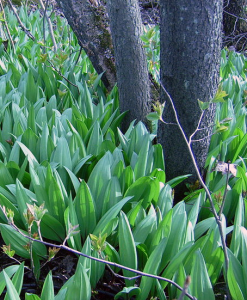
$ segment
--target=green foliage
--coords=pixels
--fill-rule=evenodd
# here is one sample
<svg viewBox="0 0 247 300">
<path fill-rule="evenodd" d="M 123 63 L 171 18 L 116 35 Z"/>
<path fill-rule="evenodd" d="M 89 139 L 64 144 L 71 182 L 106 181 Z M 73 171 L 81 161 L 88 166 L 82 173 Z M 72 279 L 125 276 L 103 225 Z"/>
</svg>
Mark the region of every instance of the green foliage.
<svg viewBox="0 0 247 300">
<path fill-rule="evenodd" d="M 0 44 L 0 207 L 0 231 L 5 244 L 2 249 L 10 258 L 16 254 L 31 261 L 31 267 L 38 280 L 40 263 L 53 258 L 57 252 L 57 248 L 49 249 L 36 241 L 30 242 L 21 232 L 27 236 L 45 239 L 61 244 L 65 242 L 73 249 L 96 258 L 101 258 L 152 274 L 160 275 L 183 286 L 187 275 L 191 275 L 190 293 L 199 299 L 214 299 L 213 287 L 222 275 L 228 284 L 233 299 L 245 299 L 247 295 L 245 284 L 247 277 L 247 254 L 246 213 L 245 209 L 247 184 L 246 173 L 247 143 L 246 124 L 246 59 L 242 55 L 222 50 L 221 85 L 217 94 L 211 101 L 217 105 L 216 120 L 207 161 L 206 182 L 212 192 L 217 210 L 222 206 L 227 174 L 223 174 L 214 166 L 217 158 L 224 162 L 230 161 L 236 165 L 237 174 L 230 177 L 222 218 L 224 235 L 233 234 L 229 246 L 230 263 L 228 273 L 224 272 L 224 255 L 218 226 L 209 209 L 205 192 L 194 187 L 184 201 L 173 206 L 173 188 L 189 176 L 179 176 L 166 183 L 165 169 L 162 146 L 152 144 L 156 135 L 150 134 L 142 123 L 132 122 L 124 135 L 119 128 L 125 113 L 120 114 L 116 87 L 109 95 L 100 80 L 102 75 L 97 75 L 85 54 L 78 55 L 80 49 L 74 35 L 68 27 L 65 19 L 52 14 L 51 18 L 55 28 L 55 36 L 60 49 L 56 54 L 52 50 L 53 45 L 45 26 L 47 40 L 43 40 L 42 18 L 37 10 L 28 14 L 25 8 L 21 7 L 18 14 L 35 37 L 37 42 L 30 41 L 19 28 L 13 13 L 6 8 L 8 22 L 15 45 L 15 50 L 8 48 L 6 52 Z M 40 295 L 26 294 L 25 299 L 90 299 L 92 290 L 104 275 L 105 265 L 81 256 L 78 261 L 75 273 L 55 296 L 52 273 L 47 274 Z M 142 277 L 138 288 L 135 280 L 125 280 L 126 287 L 114 297 L 146 299 L 157 296 L 161 299 L 179 298 L 181 292 L 169 283 L 146 277 Z M 22 285 L 24 264 L 5 268 L 0 274 L 0 296 L 6 287 L 7 299 L 19 299 Z M 147 29 L 142 38 L 148 50 L 149 67 L 155 77 L 159 71 L 159 30 L 155 27 Z M 149 115 L 151 122 L 161 119 L 164 106 L 156 102 L 155 112 Z M 125 270 L 122 275 L 131 277 L 137 274 Z M 199 102 L 203 110 L 210 104 Z M 113 267 L 114 272 L 120 273 L 120 269 Z M 15 230 L 13 224 L 18 228 L 19 232 Z"/>
</svg>

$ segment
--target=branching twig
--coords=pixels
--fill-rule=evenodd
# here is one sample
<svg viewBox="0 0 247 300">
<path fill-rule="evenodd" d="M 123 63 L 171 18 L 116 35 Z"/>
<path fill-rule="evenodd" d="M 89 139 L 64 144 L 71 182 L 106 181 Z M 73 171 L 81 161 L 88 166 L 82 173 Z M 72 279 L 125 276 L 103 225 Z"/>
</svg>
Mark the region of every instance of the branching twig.
<svg viewBox="0 0 247 300">
<path fill-rule="evenodd" d="M 37 242 L 47 246 L 65 250 L 80 256 L 102 263 L 106 264 L 135 273 L 141 276 L 144 276 L 167 282 L 173 285 L 178 289 L 182 291 L 184 289 L 175 282 L 169 279 L 159 276 L 139 271 L 119 264 L 102 259 L 91 256 L 78 251 L 67 246 L 63 244 L 58 245 L 51 243 L 39 240 L 25 234 L 13 223 L 13 221 L 8 219 L 7 215 L 4 211 L 3 208 L 2 210 L 6 217 L 9 221 L 10 226 L 24 237 L 28 239 L 33 242 Z M 189 299 L 193 300 L 197 300 L 196 298 L 191 295 L 187 292 L 185 294 Z M 131 277 L 131 279 L 135 278 L 136 277 Z"/>
<path fill-rule="evenodd" d="M 205 191 L 209 201 L 210 202 L 211 210 L 214 216 L 219 229 L 225 260 L 225 264 L 226 274 L 229 267 L 229 258 L 228 256 L 226 242 L 224 236 L 222 221 L 222 215 L 218 215 L 213 202 L 212 196 L 201 175 L 191 147 L 190 138 L 188 140 L 182 127 L 179 120 L 178 116 L 173 100 L 168 92 L 160 81 L 160 85 L 163 90 L 168 98 L 172 107 L 175 117 L 175 119 L 178 125 L 180 131 L 183 137 L 188 149 L 191 158 L 198 178 L 201 184 Z M 229 291 L 229 288 L 227 284 L 228 290 Z M 230 293 L 229 292 L 229 297 L 230 297 Z"/>
<path fill-rule="evenodd" d="M 14 14 L 17 19 L 19 24 L 22 29 L 28 36 L 30 38 L 33 40 L 35 40 L 35 37 L 31 34 L 30 30 L 26 28 L 20 19 L 17 13 L 15 8 L 12 3 L 11 0 L 7 0 L 10 6 L 13 11 Z"/>
<path fill-rule="evenodd" d="M 64 76 L 54 65 L 50 60 L 48 60 L 46 61 L 50 64 L 54 71 L 55 71 L 66 81 L 73 86 L 77 88 L 79 93 L 80 93 L 79 87 L 75 84 L 73 83 Z"/>
<path fill-rule="evenodd" d="M 196 128 L 194 132 L 190 135 L 189 140 L 189 142 L 188 142 L 191 147 L 191 145 L 192 139 L 195 134 L 199 131 L 201 122 L 204 114 L 204 109 L 201 114 Z"/>
<path fill-rule="evenodd" d="M 2 0 L 0 0 L 0 4 L 2 12 L 3 12 L 4 24 L 5 25 L 9 40 L 10 40 L 14 53 L 15 53 L 15 48 L 14 43 L 9 30 L 8 24 L 6 20 L 6 17 L 3 5 L 2 4 Z"/>
</svg>

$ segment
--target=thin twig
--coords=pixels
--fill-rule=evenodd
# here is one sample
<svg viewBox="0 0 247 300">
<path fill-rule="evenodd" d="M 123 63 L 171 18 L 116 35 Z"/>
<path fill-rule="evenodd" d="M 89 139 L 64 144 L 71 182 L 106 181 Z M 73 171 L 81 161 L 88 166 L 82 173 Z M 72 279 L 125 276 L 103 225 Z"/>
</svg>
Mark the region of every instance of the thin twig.
<svg viewBox="0 0 247 300">
<path fill-rule="evenodd" d="M 8 24 L 6 20 L 6 17 L 3 5 L 2 4 L 2 0 L 0 0 L 0 4 L 2 12 L 3 12 L 4 24 L 5 25 L 9 40 L 10 40 L 14 53 L 15 53 L 15 48 L 13 40 L 11 36 L 11 34 L 9 30 Z"/>
<path fill-rule="evenodd" d="M 47 61 L 53 69 L 55 71 L 66 81 L 73 86 L 77 88 L 79 93 L 80 93 L 79 87 L 75 84 L 73 83 L 64 76 L 54 65 L 50 60 L 47 60 Z"/>
<path fill-rule="evenodd" d="M 193 135 L 194 136 L 198 131 L 202 120 L 204 113 L 204 109 L 201 114 L 196 128 L 194 132 L 190 135 L 189 140 L 189 145 L 191 145 Z"/>
<path fill-rule="evenodd" d="M 33 40 L 35 40 L 35 37 L 31 34 L 30 30 L 26 28 L 20 19 L 17 13 L 15 8 L 12 3 L 11 0 L 7 0 L 10 6 L 13 11 L 14 14 L 17 19 L 19 24 L 22 29 L 28 36 L 30 38 Z"/>
<path fill-rule="evenodd" d="M 168 92 L 160 81 L 160 85 L 168 98 L 172 107 L 175 117 L 177 124 L 186 144 L 191 158 L 198 178 L 208 197 L 209 203 L 210 201 L 211 210 L 214 216 L 219 229 L 225 260 L 225 264 L 226 272 L 227 273 L 229 266 L 229 258 L 228 256 L 226 242 L 224 236 L 222 221 L 222 216 L 219 216 L 216 211 L 211 194 L 208 188 L 204 182 L 199 170 L 198 166 L 196 161 L 192 150 L 191 145 L 188 140 L 182 127 L 178 118 L 178 116 L 173 100 Z M 231 299 L 230 296 L 229 289 L 228 285 L 227 285 L 229 297 L 229 300 Z"/>
<path fill-rule="evenodd" d="M 46 0 L 47 2 L 46 1 L 46 5 L 45 7 L 42 0 L 39 0 L 39 2 L 43 11 L 44 11 L 44 17 L 47 21 L 49 30 L 53 44 L 54 48 L 54 52 L 57 52 L 57 46 L 56 41 L 54 35 L 53 27 L 50 19 L 47 14 L 47 8 L 48 0 Z"/>
<path fill-rule="evenodd" d="M 62 244 L 58 245 L 51 243 L 39 240 L 25 234 L 12 222 L 14 221 L 9 220 L 9 224 L 10 226 L 24 237 L 28 239 L 33 242 L 37 242 L 47 246 L 65 250 L 80 256 L 102 263 L 106 264 L 132 272 L 137 274 L 141 276 L 145 276 L 148 277 L 167 282 L 173 285 L 178 289 L 182 291 L 184 289 L 175 282 L 169 279 L 159 276 L 139 271 L 119 264 L 102 259 L 91 256 L 78 251 L 67 246 Z M 193 300 L 197 300 L 198 299 L 186 292 L 185 294 L 189 299 Z M 2 210 L 2 211 L 5 215 L 7 218 L 7 216 L 3 209 Z"/>
</svg>

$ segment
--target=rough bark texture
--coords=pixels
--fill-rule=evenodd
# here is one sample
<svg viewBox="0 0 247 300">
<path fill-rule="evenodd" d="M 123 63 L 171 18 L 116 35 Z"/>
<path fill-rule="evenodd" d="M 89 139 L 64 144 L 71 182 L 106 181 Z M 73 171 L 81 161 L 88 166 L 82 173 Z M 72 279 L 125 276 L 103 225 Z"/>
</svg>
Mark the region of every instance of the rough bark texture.
<svg viewBox="0 0 247 300">
<path fill-rule="evenodd" d="M 139 6 L 137 0 L 107 0 L 107 7 L 108 13 L 110 20 L 110 26 L 112 34 L 117 72 L 117 77 L 120 101 L 120 111 L 129 111 L 122 128 L 124 132 L 128 127 L 131 121 L 135 119 L 145 121 L 149 109 L 148 104 L 150 96 L 149 89 L 149 79 L 145 52 L 140 37 L 142 33 L 142 25 Z"/>
<path fill-rule="evenodd" d="M 162 82 L 172 97 L 182 126 L 187 136 L 190 136 L 196 129 L 201 112 L 198 105 L 197 99 L 204 101 L 209 101 L 214 95 L 218 86 L 221 42 L 222 7 L 222 0 L 202 0 L 198 1 L 190 0 L 174 0 L 172 1 L 160 0 L 161 12 L 161 78 Z M 192 182 L 196 180 L 195 171 L 184 141 L 178 127 L 173 125 L 165 125 L 161 124 L 157 138 L 164 148 L 167 178 L 171 179 L 177 176 L 185 174 L 194 174 L 191 178 Z M 193 143 L 193 151 L 200 169 L 203 169 L 209 145 L 209 138 Z M 211 134 L 212 127 L 208 127 L 214 122 L 214 107 L 211 107 L 205 114 L 200 127 L 208 129 L 200 132 L 195 138 L 199 139 Z M 166 103 L 163 119 L 167 122 L 171 122 L 175 123 L 173 112 L 168 100 L 163 93 L 163 99 Z M 180 197 L 182 189 L 180 186 L 177 191 Z"/>
<path fill-rule="evenodd" d="M 116 84 L 116 75 L 112 42 L 109 28 L 108 19 L 105 9 L 105 5 L 101 5 L 98 0 L 56 0 L 77 37 L 79 43 L 87 53 L 94 67 L 99 74 L 105 72 L 101 79 L 109 90 Z"/>
<path fill-rule="evenodd" d="M 246 18 L 246 11 L 245 11 L 247 3 L 247 0 L 224 0 L 224 4 L 223 25 L 223 29 L 225 37 L 224 38 L 224 45 L 229 46 L 236 46 L 237 50 L 239 50 L 244 47 L 242 46 L 246 46 L 247 21 Z"/>
</svg>

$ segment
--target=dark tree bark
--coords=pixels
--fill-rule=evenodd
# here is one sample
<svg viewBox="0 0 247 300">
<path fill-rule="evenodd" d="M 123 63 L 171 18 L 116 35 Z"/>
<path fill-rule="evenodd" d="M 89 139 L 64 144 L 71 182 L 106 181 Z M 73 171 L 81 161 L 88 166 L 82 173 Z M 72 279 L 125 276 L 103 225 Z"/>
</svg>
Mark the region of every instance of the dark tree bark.
<svg viewBox="0 0 247 300">
<path fill-rule="evenodd" d="M 247 0 L 224 0 L 223 26 L 223 31 L 225 36 L 224 39 L 224 44 L 227 46 L 235 46 L 239 50 L 246 42 L 247 25 L 246 18 L 246 14 L 245 10 L 247 5 Z"/>
<path fill-rule="evenodd" d="M 105 84 L 106 88 L 110 90 L 116 83 L 116 74 L 113 50 L 111 35 L 109 28 L 109 21 L 105 10 L 105 6 L 100 4 L 99 0 L 57 0 L 58 5 L 62 10 L 72 29 L 76 35 L 79 43 L 83 48 L 85 50 L 98 74 L 105 72 L 102 78 L 103 83 Z"/>
<path fill-rule="evenodd" d="M 181 124 L 188 138 L 194 132 L 197 126 L 201 112 L 197 100 L 206 101 L 212 99 L 217 90 L 219 74 L 221 42 L 222 7 L 222 1 L 208 0 L 207 1 L 179 0 L 168 1 L 164 0 L 160 0 L 161 12 L 161 79 L 163 84 L 173 99 Z M 191 179 L 193 183 L 196 179 L 195 171 L 184 141 L 178 127 L 174 125 L 165 125 L 161 124 L 157 138 L 164 148 L 167 178 L 171 179 L 177 176 L 188 174 L 193 174 Z M 199 168 L 203 169 L 208 150 L 209 143 L 210 139 L 204 137 L 211 134 L 212 127 L 209 126 L 214 122 L 214 107 L 206 111 L 200 127 L 207 129 L 196 135 L 196 139 L 202 138 L 202 141 L 193 143 L 193 151 Z M 163 119 L 167 122 L 175 123 L 174 116 L 171 106 L 163 92 L 163 99 L 166 103 Z M 182 188 L 180 188 L 177 193 L 181 196 Z"/>
<path fill-rule="evenodd" d="M 191 135 L 196 129 L 201 112 L 198 105 L 197 100 L 208 101 L 214 96 L 218 85 L 218 75 L 220 59 L 223 0 L 208 0 L 192 1 L 176 0 L 172 1 L 160 0 L 161 12 L 161 79 L 173 99 L 182 125 L 187 136 Z M 145 54 L 140 41 L 141 29 L 141 21 L 138 0 L 107 0 L 107 5 L 114 47 L 120 98 L 120 107 L 122 111 L 131 110 L 124 126 L 125 130 L 131 121 L 135 119 L 144 121 L 149 109 L 149 82 Z M 110 58 L 110 67 L 114 64 L 112 57 L 113 53 L 109 34 L 108 19 L 103 0 L 58 0 L 81 45 L 86 49 L 97 71 L 101 72 L 97 66 L 103 71 L 109 71 L 109 65 L 104 62 L 104 58 Z M 188 173 L 193 174 L 192 181 L 196 180 L 194 168 L 178 128 L 173 125 L 161 125 L 158 134 L 159 141 L 165 149 L 166 173 L 168 179 Z M 207 154 L 209 142 L 209 138 L 204 138 L 211 134 L 212 126 L 214 119 L 214 107 L 211 107 L 205 114 L 200 127 L 205 129 L 194 137 L 202 140 L 193 144 L 193 149 L 199 168 L 203 168 Z M 167 100 L 164 116 L 164 120 L 168 122 L 174 122 L 174 115 Z M 101 34 L 107 31 L 106 40 L 110 50 L 105 46 L 102 51 L 97 48 L 102 43 Z M 112 82 L 109 78 L 107 82 Z"/>
<path fill-rule="evenodd" d="M 110 20 L 110 25 L 112 34 L 114 49 L 116 64 L 118 85 L 121 111 L 129 111 L 122 128 L 124 132 L 128 127 L 131 121 L 135 119 L 145 121 L 149 110 L 149 105 L 148 105 L 150 97 L 149 88 L 149 80 L 147 67 L 146 56 L 140 37 L 142 34 L 142 24 L 139 6 L 137 0 L 107 0 L 107 8 Z"/>
</svg>

